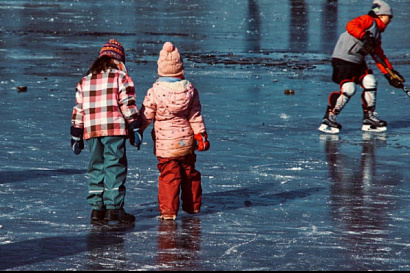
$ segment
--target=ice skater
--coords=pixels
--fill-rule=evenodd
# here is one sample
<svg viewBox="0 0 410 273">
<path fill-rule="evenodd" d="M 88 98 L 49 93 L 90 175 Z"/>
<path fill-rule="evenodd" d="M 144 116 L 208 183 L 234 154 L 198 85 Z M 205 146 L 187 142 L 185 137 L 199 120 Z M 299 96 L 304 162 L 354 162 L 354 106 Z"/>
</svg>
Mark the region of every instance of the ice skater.
<svg viewBox="0 0 410 273">
<path fill-rule="evenodd" d="M 136 98 L 134 84 L 126 69 L 125 62 L 125 54 L 123 46 L 116 39 L 110 39 L 100 50 L 99 58 L 93 63 L 87 74 L 76 86 L 76 104 L 72 112 L 71 141 L 71 146 L 75 154 L 80 154 L 84 146 L 83 140 L 86 140 L 90 150 L 90 162 L 88 168 L 88 203 L 92 206 L 91 223 L 100 223 L 107 222 L 128 224 L 135 222 L 135 217 L 131 214 L 126 213 L 123 207 L 126 191 L 125 184 L 127 173 L 126 140 L 129 136 L 131 144 L 139 148 L 142 138 L 134 128 L 139 128 L 137 119 L 139 114 L 136 104 Z"/>
<path fill-rule="evenodd" d="M 165 42 L 157 62 L 159 78 L 147 92 L 140 111 L 140 118 L 142 125 L 140 129 L 141 134 L 154 120 L 153 130 L 151 134 L 154 142 L 154 153 L 157 157 L 158 161 L 159 178 L 158 195 L 160 218 L 166 220 L 176 220 L 179 208 L 179 197 L 181 193 L 182 210 L 190 214 L 196 214 L 200 212 L 202 195 L 201 178 L 201 173 L 195 169 L 196 157 L 195 151 L 207 151 L 210 146 L 203 117 L 201 113 L 201 105 L 198 91 L 191 82 L 185 79 L 183 61 L 177 48 L 170 42 Z"/>
<path fill-rule="evenodd" d="M 398 72 L 393 69 L 381 46 L 382 42 L 381 32 L 384 32 L 393 17 L 393 11 L 389 4 L 381 0 L 374 0 L 371 9 L 368 14 L 356 18 L 347 23 L 346 29 L 347 31 L 340 35 L 333 52 L 331 61 L 333 69 L 332 80 L 339 85 L 340 91 L 331 93 L 329 97 L 329 104 L 319 130 L 326 133 L 336 134 L 341 130 L 342 126 L 335 120 L 352 97 L 356 92 L 356 84 L 359 84 L 363 89 L 362 95 L 363 121 L 362 130 L 367 131 L 384 132 L 387 128 L 387 122 L 378 118 L 376 113 L 377 81 L 372 70 L 368 68 L 365 58 L 366 55 L 371 54 L 377 66 L 387 79 L 390 85 L 396 88 L 402 88 L 404 79 Z M 392 73 L 390 74 L 379 60 L 382 60 Z"/>
</svg>

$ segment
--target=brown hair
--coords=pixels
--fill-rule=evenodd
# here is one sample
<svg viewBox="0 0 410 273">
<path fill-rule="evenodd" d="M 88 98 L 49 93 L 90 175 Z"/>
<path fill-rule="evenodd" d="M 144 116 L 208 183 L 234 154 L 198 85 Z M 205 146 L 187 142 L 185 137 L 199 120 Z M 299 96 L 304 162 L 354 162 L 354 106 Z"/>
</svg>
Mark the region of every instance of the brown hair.
<svg viewBox="0 0 410 273">
<path fill-rule="evenodd" d="M 116 64 L 113 62 L 113 58 L 109 56 L 105 55 L 102 56 L 96 60 L 94 62 L 88 71 L 87 74 L 89 74 L 91 73 L 95 75 L 100 73 L 102 71 L 106 71 L 111 68 L 116 69 L 118 68 Z"/>
</svg>

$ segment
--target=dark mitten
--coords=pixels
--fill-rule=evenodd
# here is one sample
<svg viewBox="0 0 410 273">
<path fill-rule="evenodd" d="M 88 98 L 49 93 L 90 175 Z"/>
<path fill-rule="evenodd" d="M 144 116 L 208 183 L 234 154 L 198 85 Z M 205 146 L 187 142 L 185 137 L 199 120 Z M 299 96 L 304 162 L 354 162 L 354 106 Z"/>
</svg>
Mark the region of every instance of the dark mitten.
<svg viewBox="0 0 410 273">
<path fill-rule="evenodd" d="M 366 55 L 374 52 L 376 44 L 376 41 L 373 35 L 368 31 L 364 34 L 364 35 L 361 40 L 364 43 L 360 52 L 364 55 Z"/>
<path fill-rule="evenodd" d="M 403 82 L 405 82 L 405 80 L 398 72 L 394 70 L 389 70 L 393 73 L 389 73 L 385 74 L 385 76 L 388 81 L 390 85 L 396 88 L 402 88 L 403 86 Z"/>
<path fill-rule="evenodd" d="M 200 133 L 196 134 L 195 135 L 194 137 L 197 142 L 197 151 L 205 151 L 209 150 L 210 146 L 210 144 L 207 138 L 208 138 L 207 134 L 205 131 L 204 133 Z"/>
<path fill-rule="evenodd" d="M 73 126 L 72 125 L 70 129 L 71 137 L 71 147 L 73 151 L 76 155 L 80 154 L 83 149 L 84 149 L 83 132 L 84 130 L 81 128 L 77 128 Z"/>
<path fill-rule="evenodd" d="M 397 71 L 393 69 L 391 69 L 391 71 L 393 75 L 393 77 L 397 79 L 403 83 L 405 82 L 405 80 L 403 76 Z"/>
<path fill-rule="evenodd" d="M 140 149 L 140 145 L 142 144 L 143 138 L 143 132 L 141 129 L 141 120 L 135 120 L 137 121 L 133 121 L 130 125 L 130 132 L 129 136 L 130 144 L 138 148 L 139 151 Z"/>
</svg>

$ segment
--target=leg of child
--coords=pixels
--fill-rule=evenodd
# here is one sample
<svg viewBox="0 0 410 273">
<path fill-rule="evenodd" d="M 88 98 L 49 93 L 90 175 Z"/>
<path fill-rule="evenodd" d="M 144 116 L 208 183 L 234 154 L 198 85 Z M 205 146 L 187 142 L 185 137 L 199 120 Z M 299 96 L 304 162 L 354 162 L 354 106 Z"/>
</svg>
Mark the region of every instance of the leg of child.
<svg viewBox="0 0 410 273">
<path fill-rule="evenodd" d="M 192 214 L 200 213 L 202 195 L 201 178 L 201 173 L 195 169 L 196 155 L 192 154 L 185 157 L 183 161 L 181 161 L 182 176 L 181 191 L 182 209 L 186 212 Z"/>
<path fill-rule="evenodd" d="M 162 158 L 158 157 L 159 162 L 157 166 L 160 172 L 159 181 L 158 194 L 159 210 L 161 214 L 161 218 L 170 220 L 175 219 L 178 212 L 179 204 L 180 185 L 182 181 L 180 164 L 178 160 L 174 158 Z"/>
<path fill-rule="evenodd" d="M 104 145 L 104 161 L 105 175 L 104 184 L 105 188 L 104 193 L 104 203 L 107 209 L 119 209 L 123 208 L 126 191 L 125 184 L 127 173 L 126 143 L 126 139 L 123 137 L 104 137 L 100 139 Z"/>
<path fill-rule="evenodd" d="M 104 186 L 104 159 L 103 155 L 104 147 L 101 142 L 99 138 L 93 138 L 87 140 L 91 155 L 87 173 L 88 177 L 88 191 L 87 202 L 91 205 L 93 210 L 103 210 L 104 206 L 103 200 Z"/>
</svg>

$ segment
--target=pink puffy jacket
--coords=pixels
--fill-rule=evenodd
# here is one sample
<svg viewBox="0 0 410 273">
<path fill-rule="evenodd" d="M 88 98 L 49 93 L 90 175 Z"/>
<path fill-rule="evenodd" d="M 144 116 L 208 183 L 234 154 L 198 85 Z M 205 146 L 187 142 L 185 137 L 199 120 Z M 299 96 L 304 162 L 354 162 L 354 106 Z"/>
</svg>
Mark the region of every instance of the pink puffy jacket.
<svg viewBox="0 0 410 273">
<path fill-rule="evenodd" d="M 154 126 L 152 135 L 154 142 L 154 152 L 157 157 L 166 158 L 170 158 L 179 157 L 191 154 L 195 151 L 196 143 L 194 139 L 194 134 L 206 132 L 206 130 L 203 118 L 201 114 L 201 106 L 198 92 L 191 82 L 185 80 L 181 80 L 176 82 L 168 82 L 156 81 L 153 85 L 147 92 L 142 106 L 140 110 L 140 117 L 142 120 L 142 130 L 145 130 L 154 119 Z"/>
</svg>

